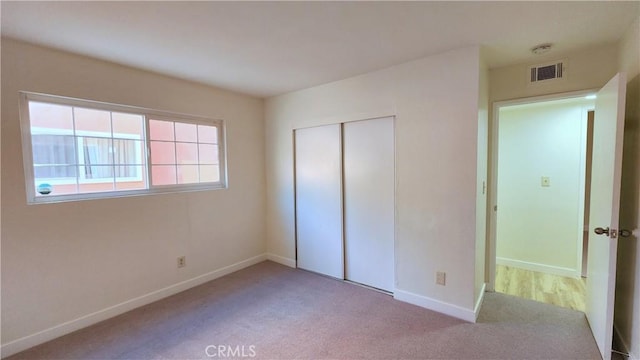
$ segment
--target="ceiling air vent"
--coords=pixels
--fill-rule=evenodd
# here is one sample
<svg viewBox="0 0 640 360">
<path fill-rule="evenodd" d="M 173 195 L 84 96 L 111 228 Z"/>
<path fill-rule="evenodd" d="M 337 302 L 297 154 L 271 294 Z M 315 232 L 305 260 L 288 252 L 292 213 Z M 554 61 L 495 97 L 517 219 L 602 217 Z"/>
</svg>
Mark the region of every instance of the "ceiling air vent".
<svg viewBox="0 0 640 360">
<path fill-rule="evenodd" d="M 534 83 L 545 82 L 556 79 L 564 79 L 564 61 L 556 61 L 558 62 L 549 63 L 530 67 L 530 83 L 533 84 Z"/>
</svg>

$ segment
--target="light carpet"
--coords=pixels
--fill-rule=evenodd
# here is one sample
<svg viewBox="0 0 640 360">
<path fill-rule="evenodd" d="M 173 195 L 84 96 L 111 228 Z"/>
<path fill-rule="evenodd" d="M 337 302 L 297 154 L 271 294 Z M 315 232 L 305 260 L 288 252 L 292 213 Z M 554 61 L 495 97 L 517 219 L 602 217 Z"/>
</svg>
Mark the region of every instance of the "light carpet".
<svg viewBox="0 0 640 360">
<path fill-rule="evenodd" d="M 269 359 L 600 359 L 599 352 L 589 329 L 584 313 L 497 293 L 487 293 L 478 321 L 474 324 L 395 300 L 391 296 L 355 285 L 267 261 L 226 276 L 38 346 L 13 356 L 8 359 L 169 359 L 246 358 Z"/>
</svg>

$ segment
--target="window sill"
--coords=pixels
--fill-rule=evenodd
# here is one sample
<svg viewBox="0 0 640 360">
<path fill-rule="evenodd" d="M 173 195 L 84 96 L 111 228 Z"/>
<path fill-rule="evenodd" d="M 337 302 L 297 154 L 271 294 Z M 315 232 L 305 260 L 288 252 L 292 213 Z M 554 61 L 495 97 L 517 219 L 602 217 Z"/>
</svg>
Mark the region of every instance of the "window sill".
<svg viewBox="0 0 640 360">
<path fill-rule="evenodd" d="M 178 193 L 204 191 L 217 190 L 223 190 L 228 188 L 226 185 L 219 183 L 213 184 L 197 184 L 185 186 L 183 185 L 173 185 L 161 186 L 150 189 L 145 189 L 122 191 L 110 191 L 90 193 L 80 194 L 56 195 L 44 195 L 33 198 L 27 199 L 27 205 L 33 205 L 72 202 L 87 200 L 112 199 L 116 198 L 146 196 L 152 195 Z"/>
</svg>

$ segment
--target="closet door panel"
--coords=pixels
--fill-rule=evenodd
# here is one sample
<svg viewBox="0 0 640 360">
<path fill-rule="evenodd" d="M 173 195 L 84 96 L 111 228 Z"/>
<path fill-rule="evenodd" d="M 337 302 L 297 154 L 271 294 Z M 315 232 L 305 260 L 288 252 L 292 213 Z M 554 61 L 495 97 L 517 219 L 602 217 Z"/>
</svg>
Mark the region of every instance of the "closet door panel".
<svg viewBox="0 0 640 360">
<path fill-rule="evenodd" d="M 297 267 L 337 278 L 344 279 L 344 264 L 342 204 L 342 149 L 341 124 L 295 130 L 295 161 L 296 205 Z"/>
<path fill-rule="evenodd" d="M 392 292 L 394 288 L 394 167 L 394 118 L 381 118 L 377 119 L 345 123 L 343 136 L 344 146 L 344 203 L 345 269 L 346 279 L 359 283 Z"/>
</svg>

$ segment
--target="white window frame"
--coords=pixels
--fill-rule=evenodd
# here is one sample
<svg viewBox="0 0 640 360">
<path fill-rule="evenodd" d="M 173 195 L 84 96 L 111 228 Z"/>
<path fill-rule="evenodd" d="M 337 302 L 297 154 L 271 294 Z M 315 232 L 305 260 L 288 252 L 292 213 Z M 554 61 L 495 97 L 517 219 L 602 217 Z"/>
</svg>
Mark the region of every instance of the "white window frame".
<svg viewBox="0 0 640 360">
<path fill-rule="evenodd" d="M 20 91 L 20 119 L 22 135 L 22 145 L 27 204 L 52 203 L 96 199 L 148 195 L 164 193 L 226 189 L 227 185 L 226 138 L 224 121 L 217 119 L 130 106 L 30 92 Z M 146 175 L 145 188 L 132 190 L 118 190 L 98 192 L 58 195 L 53 194 L 42 196 L 36 194 L 29 109 L 30 101 L 86 108 L 91 109 L 140 115 L 143 117 L 143 123 L 144 139 L 138 139 L 144 141 L 145 153 L 140 155 L 146 158 L 144 168 Z M 218 148 L 220 181 L 216 182 L 164 185 L 152 185 L 151 160 L 149 133 L 149 119 L 214 126 L 218 133 Z M 135 136 L 119 134 L 111 134 L 111 138 L 121 138 L 125 137 L 138 140 Z M 61 134 L 78 135 L 61 129 Z M 86 131 L 80 131 L 87 136 L 91 134 Z M 143 180 L 141 175 L 139 180 Z"/>
</svg>

